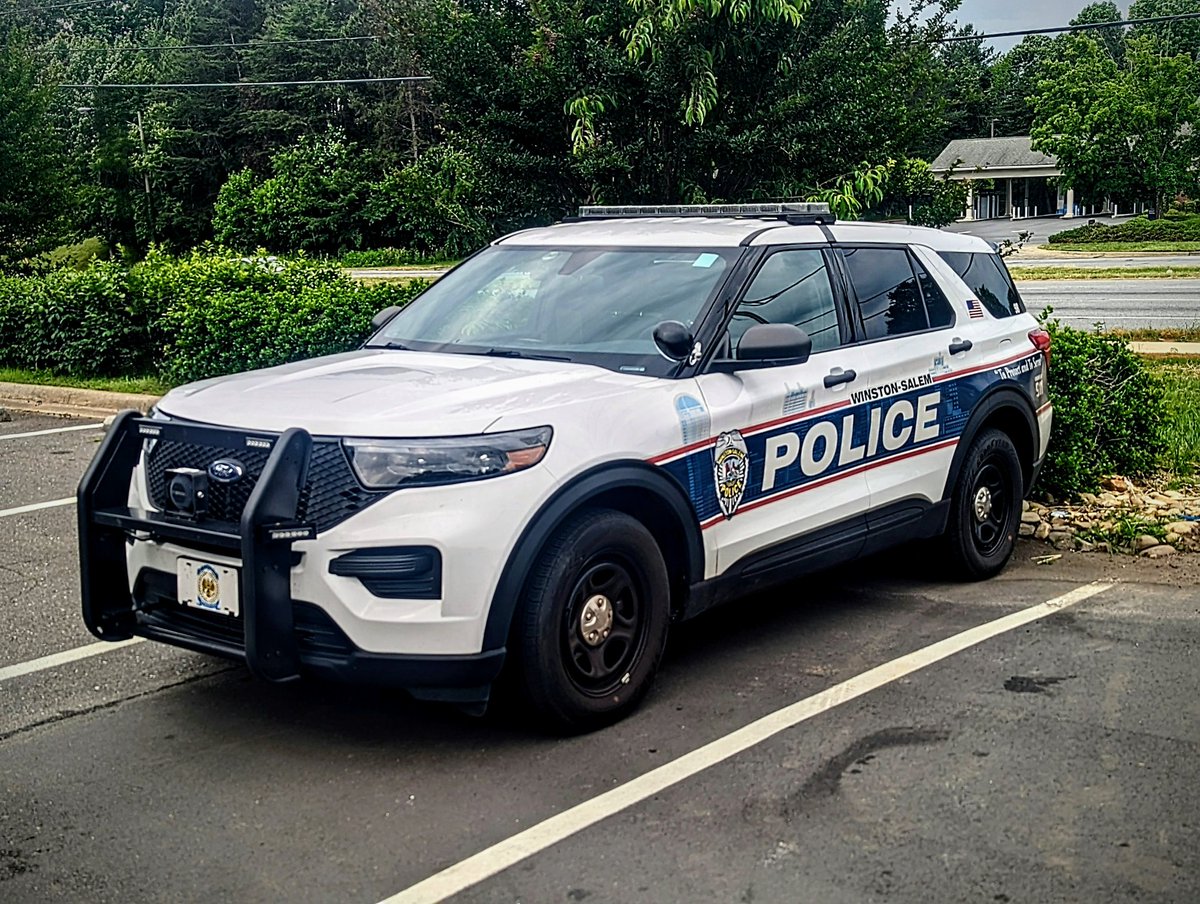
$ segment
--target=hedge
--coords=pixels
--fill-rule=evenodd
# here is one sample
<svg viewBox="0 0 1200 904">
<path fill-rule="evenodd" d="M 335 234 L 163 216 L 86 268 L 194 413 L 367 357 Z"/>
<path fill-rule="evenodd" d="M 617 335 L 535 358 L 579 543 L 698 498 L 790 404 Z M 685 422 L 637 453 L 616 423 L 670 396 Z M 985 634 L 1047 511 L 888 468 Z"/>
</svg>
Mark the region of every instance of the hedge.
<svg viewBox="0 0 1200 904">
<path fill-rule="evenodd" d="M 1046 324 L 1052 335 L 1052 358 L 1048 393 L 1054 406 L 1054 421 L 1046 460 L 1038 486 L 1043 490 L 1065 498 L 1096 489 L 1101 478 L 1112 473 L 1139 477 L 1157 468 L 1165 448 L 1167 415 L 1162 384 L 1123 339 L 1081 331 L 1051 321 Z"/>
<path fill-rule="evenodd" d="M 1084 244 L 1108 242 L 1191 241 L 1200 241 L 1200 216 L 1184 216 L 1151 220 L 1144 217 L 1138 217 L 1122 223 L 1109 225 L 1103 224 L 1085 225 L 1051 235 L 1047 240 L 1052 244 Z"/>
<path fill-rule="evenodd" d="M 371 317 L 384 306 L 406 303 L 425 287 L 421 281 L 363 286 L 329 265 L 260 257 L 235 257 L 198 251 L 180 260 L 153 250 L 144 262 L 130 267 L 114 262 L 96 262 L 85 270 L 62 269 L 36 276 L 0 277 L 0 365 L 78 377 L 159 375 L 179 383 L 341 351 L 355 347 L 368 332 Z"/>
</svg>

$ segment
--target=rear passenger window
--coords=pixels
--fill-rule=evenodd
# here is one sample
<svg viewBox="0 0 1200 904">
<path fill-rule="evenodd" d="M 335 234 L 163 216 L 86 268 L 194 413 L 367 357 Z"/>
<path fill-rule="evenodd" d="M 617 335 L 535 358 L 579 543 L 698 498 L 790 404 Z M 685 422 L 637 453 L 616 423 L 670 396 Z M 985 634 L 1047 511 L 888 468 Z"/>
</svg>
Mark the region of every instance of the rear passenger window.
<svg viewBox="0 0 1200 904">
<path fill-rule="evenodd" d="M 730 323 L 730 335 L 735 347 L 747 328 L 757 323 L 792 324 L 804 330 L 812 338 L 812 352 L 838 347 L 841 341 L 836 305 L 822 251 L 807 249 L 778 251 L 767 258 L 749 286 Z"/>
<path fill-rule="evenodd" d="M 934 278 L 919 261 L 913 260 L 913 264 L 923 296 L 931 328 L 940 328 L 952 325 L 955 319 L 952 307 L 948 299 Z"/>
<path fill-rule="evenodd" d="M 940 256 L 950 265 L 993 316 L 1001 318 L 1024 312 L 1025 307 L 1009 274 L 998 254 L 958 252 L 939 252 Z"/>
<path fill-rule="evenodd" d="M 856 295 L 865 331 L 865 338 L 869 340 L 926 330 L 929 326 L 919 286 L 907 252 L 902 249 L 880 248 L 853 248 L 842 251 L 849 277 Z"/>
</svg>

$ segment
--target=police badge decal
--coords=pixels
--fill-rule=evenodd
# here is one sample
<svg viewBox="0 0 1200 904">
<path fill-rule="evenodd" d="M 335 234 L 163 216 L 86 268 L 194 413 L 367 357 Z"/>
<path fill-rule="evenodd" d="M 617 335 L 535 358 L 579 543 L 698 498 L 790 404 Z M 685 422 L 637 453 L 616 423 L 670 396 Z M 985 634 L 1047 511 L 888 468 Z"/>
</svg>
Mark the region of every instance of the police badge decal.
<svg viewBox="0 0 1200 904">
<path fill-rule="evenodd" d="M 721 510 L 727 519 L 732 517 L 742 500 L 748 480 L 749 463 L 746 443 L 739 431 L 722 432 L 718 437 L 714 449 L 714 476 L 718 500 Z"/>
</svg>

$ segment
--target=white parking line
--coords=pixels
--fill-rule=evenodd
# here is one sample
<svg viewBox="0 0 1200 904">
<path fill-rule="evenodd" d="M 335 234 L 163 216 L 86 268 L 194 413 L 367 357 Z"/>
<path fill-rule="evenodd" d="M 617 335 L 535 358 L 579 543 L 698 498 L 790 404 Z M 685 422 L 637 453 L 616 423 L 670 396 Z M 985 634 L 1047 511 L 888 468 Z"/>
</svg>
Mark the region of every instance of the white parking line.
<svg viewBox="0 0 1200 904">
<path fill-rule="evenodd" d="M 0 668 L 0 682 L 46 669 L 51 668 L 142 642 L 141 637 L 115 642 L 101 641 L 21 663 Z"/>
<path fill-rule="evenodd" d="M 100 423 L 95 424 L 77 425 L 21 433 L 7 434 L 0 434 L 0 440 L 34 437 L 61 433 L 74 431 L 93 430 L 103 429 L 104 425 Z"/>
<path fill-rule="evenodd" d="M 76 497 L 72 496 L 49 501 L 31 504 L 8 509 L 0 510 L 0 517 L 5 517 L 18 515 L 34 511 L 73 504 L 76 502 Z"/>
<path fill-rule="evenodd" d="M 1039 604 L 1004 616 L 888 662 L 823 691 L 781 709 L 598 796 L 547 819 L 480 852 L 384 900 L 381 904 L 433 904 L 447 899 L 545 849 L 621 811 L 813 717 L 996 636 L 1022 626 L 1105 591 L 1114 584 L 1094 582 Z"/>
</svg>

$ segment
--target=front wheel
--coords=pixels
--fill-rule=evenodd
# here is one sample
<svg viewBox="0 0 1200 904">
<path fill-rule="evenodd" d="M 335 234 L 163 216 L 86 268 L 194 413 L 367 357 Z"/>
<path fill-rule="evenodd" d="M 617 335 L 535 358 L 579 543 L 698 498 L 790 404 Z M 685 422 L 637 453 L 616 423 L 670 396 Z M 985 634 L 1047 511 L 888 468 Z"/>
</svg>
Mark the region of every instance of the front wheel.
<svg viewBox="0 0 1200 904">
<path fill-rule="evenodd" d="M 632 710 L 648 690 L 664 649 L 669 618 L 669 582 L 665 564 L 654 537 L 639 521 L 623 513 L 599 509 L 582 512 L 566 522 L 539 558 L 525 591 L 514 639 L 518 676 L 526 699 L 545 720 L 562 731 L 587 731 L 617 720 Z"/>
<path fill-rule="evenodd" d="M 1023 491 L 1023 478 L 1019 455 L 1007 434 L 995 429 L 984 431 L 975 439 L 966 456 L 952 497 L 945 545 L 955 571 L 965 578 L 978 580 L 993 576 L 1003 568 L 1013 552 L 1021 514 Z"/>
</svg>

